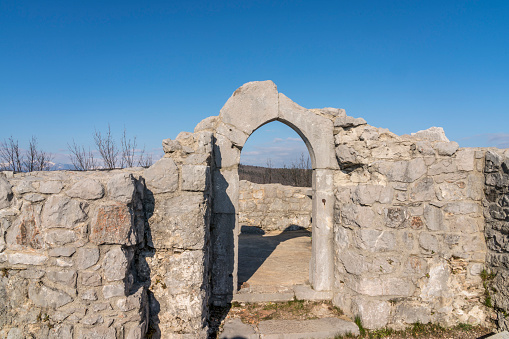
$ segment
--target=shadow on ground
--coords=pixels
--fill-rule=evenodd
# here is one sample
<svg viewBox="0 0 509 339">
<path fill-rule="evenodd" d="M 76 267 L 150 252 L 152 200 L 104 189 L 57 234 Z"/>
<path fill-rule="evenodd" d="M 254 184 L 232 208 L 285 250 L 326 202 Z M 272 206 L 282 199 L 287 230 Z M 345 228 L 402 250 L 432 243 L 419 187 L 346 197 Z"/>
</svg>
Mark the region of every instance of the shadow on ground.
<svg viewBox="0 0 509 339">
<path fill-rule="evenodd" d="M 311 232 L 297 225 L 291 225 L 282 232 L 273 236 L 266 236 L 264 231 L 258 227 L 248 226 L 242 226 L 239 238 L 239 250 L 238 280 L 239 288 L 254 275 L 254 274 L 274 251 L 279 244 L 288 240 L 300 237 L 307 237 L 311 236 Z M 294 259 L 299 261 L 299 258 Z"/>
</svg>

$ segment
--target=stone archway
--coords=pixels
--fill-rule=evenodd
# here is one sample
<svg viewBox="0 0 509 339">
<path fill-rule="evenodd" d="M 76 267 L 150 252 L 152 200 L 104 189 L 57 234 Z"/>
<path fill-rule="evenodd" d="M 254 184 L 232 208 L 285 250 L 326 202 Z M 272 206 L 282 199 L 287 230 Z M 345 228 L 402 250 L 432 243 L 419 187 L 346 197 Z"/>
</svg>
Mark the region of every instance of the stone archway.
<svg viewBox="0 0 509 339">
<path fill-rule="evenodd" d="M 313 193 L 312 230 L 313 234 L 312 255 L 309 272 L 309 279 L 313 288 L 318 291 L 331 291 L 333 283 L 333 215 L 334 205 L 333 182 L 333 170 L 338 168 L 335 158 L 333 131 L 333 123 L 330 118 L 320 115 L 319 111 L 306 109 L 293 102 L 282 93 L 278 93 L 276 85 L 271 81 L 247 83 L 235 91 L 221 110 L 216 126 L 214 149 L 215 168 L 212 175 L 213 189 L 212 208 L 213 216 L 211 228 L 212 254 L 212 298 L 215 303 L 224 303 L 230 301 L 237 288 L 238 246 L 238 209 L 239 185 L 238 168 L 241 150 L 249 136 L 258 128 L 272 121 L 280 121 L 295 130 L 301 137 L 308 148 L 312 163 L 313 173 Z"/>
</svg>

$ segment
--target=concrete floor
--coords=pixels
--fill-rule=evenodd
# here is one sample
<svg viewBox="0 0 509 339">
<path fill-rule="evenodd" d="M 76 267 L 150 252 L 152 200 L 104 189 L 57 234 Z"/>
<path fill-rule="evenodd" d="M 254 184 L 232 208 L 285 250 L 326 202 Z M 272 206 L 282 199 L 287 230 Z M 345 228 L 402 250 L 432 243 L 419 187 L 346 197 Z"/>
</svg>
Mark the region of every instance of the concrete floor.
<svg viewBox="0 0 509 339">
<path fill-rule="evenodd" d="M 309 264 L 311 257 L 311 232 L 303 229 L 292 231 L 274 231 L 263 234 L 254 232 L 264 232 L 253 227 L 243 227 L 243 231 L 239 237 L 239 264 L 238 269 L 239 293 L 281 293 L 292 291 L 295 285 L 309 285 Z"/>
</svg>

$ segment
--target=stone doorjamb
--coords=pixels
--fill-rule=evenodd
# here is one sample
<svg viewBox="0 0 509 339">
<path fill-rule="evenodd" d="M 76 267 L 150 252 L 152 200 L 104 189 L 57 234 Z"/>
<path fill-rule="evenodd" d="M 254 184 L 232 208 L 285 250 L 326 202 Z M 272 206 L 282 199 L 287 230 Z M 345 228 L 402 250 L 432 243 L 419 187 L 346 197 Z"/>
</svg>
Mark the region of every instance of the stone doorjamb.
<svg viewBox="0 0 509 339">
<path fill-rule="evenodd" d="M 212 249 L 213 253 L 212 272 L 212 294 L 217 297 L 222 296 L 227 298 L 237 291 L 238 243 L 239 226 L 238 221 L 239 180 L 237 171 L 240 160 L 240 152 L 249 136 L 258 128 L 272 121 L 280 121 L 293 129 L 301 136 L 309 151 L 313 168 L 312 253 L 309 275 L 311 286 L 318 291 L 328 291 L 332 289 L 334 268 L 333 249 L 333 213 L 334 205 L 333 182 L 333 171 L 338 168 L 334 150 L 333 123 L 331 119 L 297 105 L 283 94 L 277 92 L 276 85 L 271 81 L 247 83 L 235 91 L 221 110 L 215 136 L 214 158 L 216 166 L 212 177 L 213 183 L 213 196 Z"/>
</svg>

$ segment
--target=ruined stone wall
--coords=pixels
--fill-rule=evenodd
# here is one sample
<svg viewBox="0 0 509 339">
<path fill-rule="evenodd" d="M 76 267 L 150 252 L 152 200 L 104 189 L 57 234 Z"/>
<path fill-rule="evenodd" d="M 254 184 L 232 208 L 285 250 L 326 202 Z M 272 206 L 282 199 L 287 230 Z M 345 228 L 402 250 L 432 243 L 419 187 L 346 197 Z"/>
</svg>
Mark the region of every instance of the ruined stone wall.
<svg viewBox="0 0 509 339">
<path fill-rule="evenodd" d="M 457 143 L 448 141 L 441 129 L 434 128 L 409 136 L 397 136 L 387 130 L 368 126 L 363 119 L 355 119 L 345 115 L 335 120 L 336 153 L 341 169 L 335 176 L 336 201 L 335 212 L 335 304 L 361 316 L 365 327 L 376 328 L 385 326 L 400 327 L 416 322 L 425 323 L 429 322 L 451 325 L 458 323 L 482 323 L 487 315 L 482 303 L 484 292 L 480 276 L 485 263 L 486 251 L 482 205 L 484 181 L 483 168 L 483 153 L 474 149 L 459 149 Z"/>
<path fill-rule="evenodd" d="M 147 332 L 154 337 L 206 337 L 208 312 L 208 287 L 209 275 L 207 242 L 210 224 L 210 169 L 211 135 L 198 141 L 185 133 L 179 141 L 172 141 L 173 148 L 165 146 L 166 156 L 148 169 L 138 168 L 108 171 L 67 172 L 0 173 L 0 337 L 22 337 L 32 335 L 37 338 L 143 338 Z"/>
<path fill-rule="evenodd" d="M 0 335 L 14 337 L 32 336 L 38 338 L 90 338 L 94 337 L 115 338 L 119 337 L 138 338 L 148 329 L 148 302 L 147 287 L 137 274 L 135 257 L 144 246 L 145 236 L 145 211 L 143 205 L 145 190 L 140 168 L 124 171 L 98 172 L 36 172 L 27 174 L 7 172 L 0 173 L 0 220 L 1 224 L 0 265 Z"/>
<path fill-rule="evenodd" d="M 311 189 L 307 187 L 296 187 L 277 184 L 258 184 L 243 180 L 241 179 L 239 193 L 239 225 L 243 225 L 259 227 L 265 231 L 279 230 L 282 231 L 289 227 L 302 227 L 307 228 L 311 227 L 312 202 L 311 195 Z"/>
<path fill-rule="evenodd" d="M 490 306 L 495 308 L 497 315 L 497 323 L 501 330 L 509 330 L 509 226 L 509 150 L 490 150 L 486 152 L 485 163 L 485 189 L 484 212 L 486 223 L 485 233 L 488 250 L 485 279 L 486 297 L 485 303 Z"/>
</svg>

